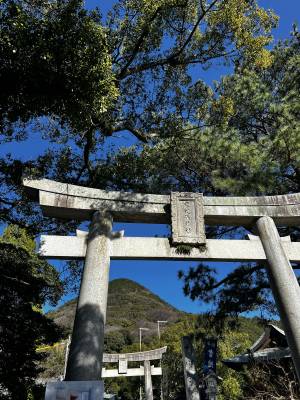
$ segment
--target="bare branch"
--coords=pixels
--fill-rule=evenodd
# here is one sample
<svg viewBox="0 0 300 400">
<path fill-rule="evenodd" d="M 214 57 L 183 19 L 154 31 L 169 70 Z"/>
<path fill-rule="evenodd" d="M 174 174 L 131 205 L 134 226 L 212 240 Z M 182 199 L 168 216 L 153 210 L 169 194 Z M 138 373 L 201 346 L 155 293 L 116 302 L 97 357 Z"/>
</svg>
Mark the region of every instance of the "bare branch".
<svg viewBox="0 0 300 400">
<path fill-rule="evenodd" d="M 162 7 L 158 7 L 150 19 L 150 20 L 146 21 L 144 25 L 144 28 L 140 36 L 135 45 L 131 55 L 128 60 L 124 67 L 121 70 L 118 76 L 119 80 L 123 78 L 127 70 L 134 60 L 144 40 L 148 35 L 150 32 L 150 28 L 152 24 L 156 18 L 159 14 Z"/>
<path fill-rule="evenodd" d="M 92 168 L 90 164 L 90 153 L 92 149 L 93 145 L 93 134 L 94 130 L 92 129 L 91 129 L 85 133 L 86 142 L 84 148 L 84 163 L 85 167 L 88 171 L 90 176 L 92 176 Z"/>
<path fill-rule="evenodd" d="M 11 280 L 10 281 L 16 282 L 23 285 L 30 286 L 30 283 L 24 281 L 16 278 L 5 275 L 2 275 L 2 279 L 3 278 L 7 280 Z"/>
<path fill-rule="evenodd" d="M 172 59 L 179 57 L 191 40 L 195 33 L 199 25 L 206 15 L 213 7 L 219 0 L 214 0 L 209 6 L 206 10 L 202 6 L 202 12 L 195 24 L 193 28 L 185 41 L 180 49 L 171 56 L 169 57 Z"/>
<path fill-rule="evenodd" d="M 231 276 L 229 275 L 222 280 L 218 282 L 209 289 L 213 290 L 219 288 L 221 286 L 231 280 Z M 257 270 L 263 269 L 263 266 L 261 265 L 256 265 L 253 267 L 248 269 L 245 273 L 245 275 L 250 275 L 254 272 L 259 271 Z"/>
<path fill-rule="evenodd" d="M 129 122 L 127 121 L 118 124 L 113 127 L 111 132 L 114 133 L 126 130 L 132 133 L 136 138 L 140 140 L 144 143 L 148 143 L 150 139 L 156 136 L 156 134 L 155 133 L 147 134 L 136 128 Z"/>
<path fill-rule="evenodd" d="M 178 58 L 183 52 L 191 40 L 195 33 L 199 25 L 206 15 L 214 6 L 219 0 L 214 0 L 207 9 L 204 9 L 203 4 L 201 4 L 201 8 L 202 12 L 195 24 L 193 28 L 181 47 L 172 54 L 165 58 L 161 58 L 155 61 L 151 61 L 143 64 L 139 66 L 129 69 L 130 66 L 134 60 L 144 40 L 150 32 L 151 25 L 156 18 L 159 14 L 161 10 L 159 6 L 149 21 L 146 23 L 141 35 L 136 43 L 132 53 L 129 59 L 126 64 L 122 69 L 118 76 L 118 79 L 121 80 L 130 75 L 136 73 L 158 66 L 162 66 L 167 64 L 172 65 L 180 65 L 189 63 L 188 59 L 185 59 L 185 61 L 179 61 Z M 177 5 L 177 7 L 186 5 L 186 3 L 181 5 Z"/>
</svg>

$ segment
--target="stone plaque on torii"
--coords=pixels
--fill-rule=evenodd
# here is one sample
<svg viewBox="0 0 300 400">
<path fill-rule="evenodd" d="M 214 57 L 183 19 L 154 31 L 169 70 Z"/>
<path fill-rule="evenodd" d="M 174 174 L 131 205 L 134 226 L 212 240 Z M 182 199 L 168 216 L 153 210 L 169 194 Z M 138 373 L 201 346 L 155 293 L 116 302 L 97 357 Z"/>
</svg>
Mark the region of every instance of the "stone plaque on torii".
<svg viewBox="0 0 300 400">
<path fill-rule="evenodd" d="M 68 363 L 66 377 L 66 381 L 98 381 L 102 368 L 103 344 L 110 259 L 198 260 L 221 261 L 267 261 L 266 265 L 271 287 L 286 334 L 299 380 L 300 380 L 300 288 L 290 262 L 300 262 L 300 244 L 286 239 L 280 238 L 276 226 L 300 226 L 300 194 L 254 197 L 205 197 L 200 194 L 190 193 L 173 193 L 169 195 L 157 195 L 107 191 L 76 186 L 43 179 L 24 179 L 24 185 L 33 199 L 38 200 L 45 216 L 81 220 L 91 220 L 88 235 L 79 231 L 77 236 L 42 236 L 41 255 L 47 258 L 74 259 L 85 259 Z M 123 222 L 165 223 L 172 225 L 172 241 L 164 238 L 127 238 L 118 233 L 112 233 L 112 220 Z M 256 226 L 259 237 L 250 236 L 250 240 L 217 240 L 205 238 L 205 225 Z M 181 254 L 175 246 L 179 244 L 187 244 L 193 247 L 189 254 Z"/>
</svg>

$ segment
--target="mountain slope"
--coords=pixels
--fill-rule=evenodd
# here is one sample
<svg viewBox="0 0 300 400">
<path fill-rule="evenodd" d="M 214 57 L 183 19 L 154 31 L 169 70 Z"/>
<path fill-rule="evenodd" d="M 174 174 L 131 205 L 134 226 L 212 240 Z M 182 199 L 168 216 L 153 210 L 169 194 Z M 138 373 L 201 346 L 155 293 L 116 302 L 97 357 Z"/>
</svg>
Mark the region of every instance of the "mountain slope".
<svg viewBox="0 0 300 400">
<path fill-rule="evenodd" d="M 110 282 L 109 287 L 107 315 L 106 329 L 106 333 L 127 329 L 133 337 L 137 337 L 138 333 L 138 327 L 146 327 L 150 330 L 145 332 L 147 336 L 152 335 L 157 328 L 157 320 L 166 320 L 171 323 L 176 321 L 185 314 L 170 305 L 141 285 L 128 279 L 117 279 Z M 48 316 L 54 319 L 56 323 L 64 328 L 67 332 L 71 332 L 73 324 L 76 307 L 77 299 L 73 299 L 57 309 L 49 313 Z"/>
</svg>

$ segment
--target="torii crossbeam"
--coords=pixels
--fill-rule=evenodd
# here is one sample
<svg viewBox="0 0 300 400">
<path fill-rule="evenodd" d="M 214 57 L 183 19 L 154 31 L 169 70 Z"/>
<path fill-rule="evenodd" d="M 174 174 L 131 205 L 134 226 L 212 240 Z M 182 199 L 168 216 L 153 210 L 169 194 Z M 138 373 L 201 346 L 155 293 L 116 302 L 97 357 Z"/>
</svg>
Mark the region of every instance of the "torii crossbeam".
<svg viewBox="0 0 300 400">
<path fill-rule="evenodd" d="M 182 253 L 175 247 L 170 244 L 170 240 L 166 238 L 138 237 L 117 237 L 111 239 L 110 254 L 110 260 L 168 260 L 177 261 L 181 260 L 204 261 L 222 261 L 229 262 L 266 261 L 266 254 L 258 236 L 248 235 L 249 240 L 241 240 L 207 239 L 205 248 L 192 248 L 188 254 Z M 59 236 L 59 240 L 57 235 L 41 235 L 41 241 L 39 253 L 43 258 L 53 259 L 74 260 L 84 260 L 86 255 L 88 232 L 80 231 L 76 230 L 76 236 Z M 291 262 L 300 263 L 300 242 L 291 242 L 290 237 L 281 238 L 283 249 Z"/>
<path fill-rule="evenodd" d="M 84 258 L 85 262 L 77 308 L 66 375 L 66 381 L 91 381 L 98 380 L 102 370 L 103 343 L 110 259 L 174 259 L 240 261 L 267 261 L 266 266 L 273 293 L 285 331 L 299 380 L 300 382 L 300 288 L 290 262 L 300 262 L 300 243 L 293 243 L 288 239 L 280 238 L 276 226 L 300 226 L 300 194 L 256 197 L 205 197 L 198 193 L 171 193 L 171 195 L 155 195 L 105 191 L 66 184 L 44 179 L 27 179 L 23 183 L 32 198 L 39 201 L 45 216 L 68 219 L 91 220 L 89 233 L 78 232 L 76 237 L 42 236 L 41 256 L 52 258 Z M 170 223 L 172 228 L 172 236 L 171 240 L 159 238 L 124 238 L 117 234 L 112 233 L 112 220 L 125 222 Z M 225 225 L 251 227 L 255 224 L 260 237 L 250 236 L 250 240 L 207 240 L 205 236 L 205 225 Z M 178 250 L 177 244 L 189 244 L 192 248 L 190 254 L 181 254 Z"/>
</svg>

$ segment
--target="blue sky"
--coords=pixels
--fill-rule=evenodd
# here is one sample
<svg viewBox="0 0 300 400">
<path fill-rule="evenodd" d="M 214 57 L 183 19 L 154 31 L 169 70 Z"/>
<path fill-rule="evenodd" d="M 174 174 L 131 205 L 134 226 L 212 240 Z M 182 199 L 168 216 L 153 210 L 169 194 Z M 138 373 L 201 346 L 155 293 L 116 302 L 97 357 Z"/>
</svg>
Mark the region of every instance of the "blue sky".
<svg viewBox="0 0 300 400">
<path fill-rule="evenodd" d="M 177 273 L 179 269 L 188 270 L 189 267 L 197 264 L 189 262 L 182 262 L 112 261 L 111 267 L 110 279 L 122 278 L 126 278 L 134 280 L 146 287 L 177 308 L 185 311 L 197 313 L 209 309 L 209 306 L 200 306 L 197 302 L 193 302 L 184 296 L 182 292 L 182 284 L 177 277 Z M 295 0 L 287 0 L 283 1 L 277 0 L 262 0 L 258 3 L 265 8 L 272 8 L 280 17 L 279 27 L 273 32 L 275 42 L 288 37 L 293 23 L 299 21 L 300 9 L 300 2 Z M 17 144 L 12 144 L 2 145 L 0 153 L 2 155 L 8 152 L 14 153 L 23 159 L 27 159 L 40 153 L 47 145 L 35 133 L 28 141 Z M 130 236 L 146 236 L 163 235 L 168 233 L 168 229 L 164 226 L 156 225 L 132 224 L 115 224 L 115 230 L 125 229 L 125 235 Z M 91 8 L 98 6 L 105 15 L 111 7 L 114 1 L 85 0 L 86 8 Z M 226 72 L 222 66 L 215 66 L 205 73 L 205 80 L 209 83 L 215 79 L 219 79 Z M 226 275 L 236 265 L 232 263 L 213 263 L 218 270 L 221 277 Z M 133 142 L 125 133 L 122 139 L 122 144 L 129 145 Z M 62 265 L 56 261 L 55 264 L 59 269 Z M 70 299 L 70 295 L 64 298 L 64 300 Z"/>
</svg>

